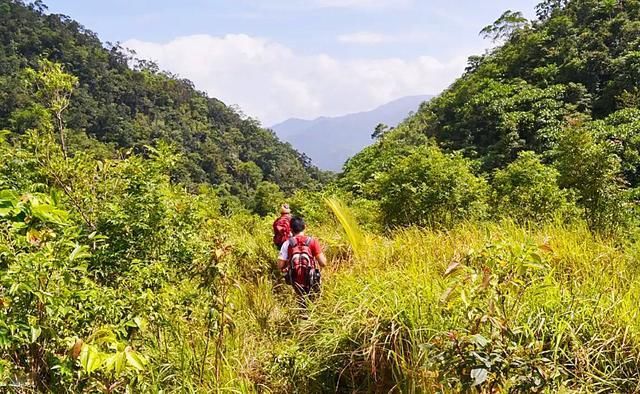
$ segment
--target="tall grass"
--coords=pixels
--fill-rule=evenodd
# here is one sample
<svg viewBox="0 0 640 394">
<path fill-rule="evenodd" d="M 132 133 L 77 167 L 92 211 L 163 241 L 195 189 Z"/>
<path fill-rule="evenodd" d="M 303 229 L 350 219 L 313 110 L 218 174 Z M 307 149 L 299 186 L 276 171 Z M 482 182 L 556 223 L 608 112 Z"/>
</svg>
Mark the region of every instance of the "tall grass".
<svg viewBox="0 0 640 394">
<path fill-rule="evenodd" d="M 328 204 L 344 226 L 345 240 L 354 251 L 351 262 L 327 278 L 321 299 L 311 308 L 309 318 L 296 324 L 295 340 L 300 344 L 300 352 L 310 357 L 304 379 L 291 384 L 312 391 L 400 391 L 404 392 L 457 391 L 479 388 L 485 391 L 578 390 L 593 392 L 638 390 L 640 349 L 637 335 L 636 310 L 639 286 L 634 249 L 595 237 L 582 225 L 551 225 L 541 228 L 525 228 L 508 221 L 500 223 L 467 223 L 448 231 L 413 229 L 400 230 L 388 239 L 360 232 L 345 206 L 333 202 Z"/>
<path fill-rule="evenodd" d="M 229 236 L 238 271 L 231 272 L 227 299 L 229 324 L 220 349 L 214 347 L 202 365 L 206 336 L 204 317 L 199 325 L 188 323 L 167 330 L 170 345 L 182 350 L 169 352 L 164 368 L 156 378 L 158 382 L 184 380 L 185 392 L 465 392 L 636 392 L 640 390 L 640 326 L 637 309 L 640 292 L 637 246 L 594 237 L 583 224 L 524 227 L 508 221 L 497 223 L 464 223 L 448 231 L 413 228 L 402 229 L 387 237 L 364 232 L 344 204 L 337 200 L 326 201 L 343 228 L 328 226 L 308 229 L 328 244 L 326 251 L 332 266 L 325 273 L 322 295 L 303 316 L 296 309 L 292 291 L 270 272 L 276 250 L 270 249 L 268 231 L 257 234 L 235 229 Z M 212 354 L 222 351 L 222 371 L 216 376 Z M 247 276 L 244 264 L 261 267 Z M 203 378 L 197 378 L 203 364 Z"/>
<path fill-rule="evenodd" d="M 357 222 L 348 209 L 340 199 L 333 197 L 325 198 L 325 203 L 331 210 L 341 225 L 348 242 L 348 244 L 352 249 L 356 259 L 363 258 L 368 251 L 370 243 L 361 230 L 358 225 Z"/>
</svg>

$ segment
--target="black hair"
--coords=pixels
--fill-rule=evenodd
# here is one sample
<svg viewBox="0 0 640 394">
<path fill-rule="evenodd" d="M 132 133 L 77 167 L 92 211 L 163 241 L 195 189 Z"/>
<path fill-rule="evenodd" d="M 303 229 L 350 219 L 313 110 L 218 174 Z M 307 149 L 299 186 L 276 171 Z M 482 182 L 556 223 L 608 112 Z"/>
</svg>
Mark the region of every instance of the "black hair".
<svg viewBox="0 0 640 394">
<path fill-rule="evenodd" d="M 298 216 L 291 218 L 290 223 L 291 229 L 293 234 L 296 235 L 304 231 L 306 227 L 306 225 L 303 218 L 301 217 L 296 217 Z"/>
</svg>

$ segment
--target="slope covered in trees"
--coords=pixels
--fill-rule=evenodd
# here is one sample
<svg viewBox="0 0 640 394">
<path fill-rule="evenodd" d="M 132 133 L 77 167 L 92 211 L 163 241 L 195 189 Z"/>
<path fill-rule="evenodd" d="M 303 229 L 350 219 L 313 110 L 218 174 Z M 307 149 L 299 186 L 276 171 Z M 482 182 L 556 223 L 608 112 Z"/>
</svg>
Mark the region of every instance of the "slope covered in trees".
<svg viewBox="0 0 640 394">
<path fill-rule="evenodd" d="M 394 130 L 376 129 L 378 141 L 349 162 L 338 186 L 319 191 L 298 190 L 288 199 L 295 213 L 306 216 L 309 233 L 321 239 L 329 259 L 320 296 L 302 312 L 274 265 L 276 254 L 271 242 L 271 220 L 242 209 L 228 209 L 229 200 L 218 187 L 195 184 L 189 164 L 195 154 L 180 144 L 172 148 L 147 130 L 173 134 L 185 120 L 211 122 L 210 136 L 238 139 L 225 151 L 230 191 L 253 201 L 255 211 L 271 212 L 278 193 L 271 182 L 252 191 L 251 179 L 270 178 L 257 160 L 269 145 L 244 147 L 242 133 L 253 124 L 189 88 L 181 91 L 191 98 L 176 107 L 173 88 L 183 83 L 148 69 L 130 70 L 123 61 L 102 70 L 120 83 L 91 91 L 85 84 L 101 82 L 81 75 L 84 68 L 43 59 L 58 53 L 32 53 L 22 59 L 15 48 L 19 42 L 66 43 L 65 51 L 82 48 L 46 29 L 28 30 L 29 23 L 76 25 L 15 2 L 2 2 L 4 12 L 19 12 L 6 34 L 27 39 L 3 41 L 2 67 L 11 67 L 12 73 L 0 75 L 4 129 L 0 131 L 0 391 L 73 393 L 352 392 L 531 393 L 638 392 L 640 388 L 640 285 L 638 223 L 635 214 L 637 109 L 633 107 L 633 86 L 616 88 L 618 75 L 605 77 L 592 86 L 587 83 L 606 62 L 594 62 L 582 73 L 561 73 L 570 61 L 559 63 L 550 85 L 528 79 L 533 71 L 510 63 L 534 50 L 540 57 L 564 41 L 567 51 L 585 40 L 606 41 L 597 53 L 627 58 L 633 44 L 619 53 L 608 49 L 624 42 L 623 35 L 606 38 L 610 29 L 630 30 L 639 23 L 636 2 L 575 0 L 568 3 L 548 2 L 541 5 L 541 21 L 529 22 L 510 11 L 484 33 L 509 35 L 504 46 L 472 62 L 471 69 L 446 92 Z M 105 130 L 129 124 L 132 130 L 96 138 L 74 122 L 93 119 L 110 103 L 124 111 L 122 117 L 103 118 Z M 214 105 L 213 118 L 175 115 L 197 102 Z M 136 78 L 162 83 L 155 94 L 168 91 L 164 105 L 151 100 Z M 134 101 L 168 113 L 142 112 L 144 121 L 126 116 Z M 240 160 L 238 152 L 257 154 L 255 161 Z M 95 46 L 97 56 L 118 57 Z M 142 135 L 129 144 L 115 138 Z M 541 33 L 547 37 L 533 46 L 531 39 Z M 560 35 L 553 26 L 573 26 Z M 590 57 L 567 55 L 574 63 Z M 628 64 L 617 71 L 634 75 Z M 148 129 L 151 113 L 159 123 Z M 112 148 L 131 146 L 130 152 Z"/>
<path fill-rule="evenodd" d="M 0 0 L 0 127 L 22 132 L 34 126 L 37 116 L 32 92 L 24 83 L 26 68 L 38 69 L 38 63 L 45 59 L 61 64 L 65 71 L 78 78 L 64 119 L 70 150 L 88 150 L 101 155 L 113 155 L 111 148 L 133 148 L 133 152 L 143 152 L 145 145 L 153 146 L 161 140 L 173 145 L 182 156 L 181 163 L 175 168 L 173 178 L 188 183 L 208 183 L 219 185 L 221 190 L 241 197 L 249 206 L 258 186 L 273 191 L 274 187 L 261 182 L 278 185 L 287 194 L 300 187 L 316 187 L 323 176 L 304 155 L 297 153 L 290 145 L 281 143 L 273 133 L 263 128 L 255 121 L 240 114 L 235 110 L 195 89 L 190 81 L 159 71 L 153 63 L 134 61 L 126 51 L 116 45 L 104 47 L 96 35 L 75 21 L 62 15 L 48 15 L 43 2 L 25 3 L 15 0 Z"/>
<path fill-rule="evenodd" d="M 407 191 L 417 185 L 391 181 L 380 187 L 387 175 L 397 172 L 404 162 L 397 159 L 411 154 L 422 145 L 434 144 L 447 153 L 457 152 L 470 160 L 468 166 L 477 174 L 491 181 L 496 169 L 503 169 L 518 159 L 523 152 L 530 151 L 538 155 L 541 162 L 559 172 L 552 182 L 572 195 L 594 227 L 607 227 L 624 219 L 618 216 L 632 200 L 628 193 L 639 185 L 640 155 L 640 89 L 639 47 L 640 41 L 640 1 L 577 0 L 573 1 L 549 0 L 537 6 L 538 20 L 528 21 L 518 13 L 509 11 L 481 32 L 491 39 L 504 40 L 504 44 L 482 55 L 470 58 L 466 73 L 440 96 L 423 105 L 417 113 L 348 163 L 341 181 L 344 187 L 373 199 L 393 192 L 394 187 Z M 424 215 L 416 214 L 410 222 L 424 222 Z M 529 167 L 529 177 L 536 177 L 535 167 Z M 395 200 L 400 208 L 407 200 Z"/>
</svg>

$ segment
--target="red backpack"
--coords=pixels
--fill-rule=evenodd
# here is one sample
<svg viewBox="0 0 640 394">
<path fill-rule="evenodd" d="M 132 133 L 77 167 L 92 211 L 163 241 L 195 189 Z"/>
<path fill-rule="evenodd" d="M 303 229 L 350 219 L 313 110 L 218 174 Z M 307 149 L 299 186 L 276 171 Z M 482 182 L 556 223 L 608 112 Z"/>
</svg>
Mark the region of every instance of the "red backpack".
<svg viewBox="0 0 640 394">
<path fill-rule="evenodd" d="M 317 290 L 320 284 L 320 272 L 317 268 L 315 259 L 312 253 L 310 246 L 312 241 L 312 237 L 298 236 L 289 238 L 289 247 L 288 252 L 289 260 L 289 264 L 286 281 L 295 287 L 296 291 L 306 293 Z"/>
<path fill-rule="evenodd" d="M 273 233 L 274 231 L 273 243 L 280 249 L 287 239 L 291 236 L 290 223 L 290 217 L 287 215 L 283 215 L 273 223 Z"/>
</svg>

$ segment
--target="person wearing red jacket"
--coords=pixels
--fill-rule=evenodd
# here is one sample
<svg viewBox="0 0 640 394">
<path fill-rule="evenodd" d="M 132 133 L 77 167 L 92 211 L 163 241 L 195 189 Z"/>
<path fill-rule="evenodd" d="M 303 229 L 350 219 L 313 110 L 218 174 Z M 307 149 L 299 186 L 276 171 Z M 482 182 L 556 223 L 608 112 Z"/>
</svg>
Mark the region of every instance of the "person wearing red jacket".
<svg viewBox="0 0 640 394">
<path fill-rule="evenodd" d="M 275 246 L 279 251 L 282 246 L 291 236 L 291 229 L 290 222 L 292 217 L 291 214 L 291 210 L 288 204 L 283 204 L 280 209 L 281 216 L 273 222 L 273 234 L 274 232 L 273 241 Z"/>
<path fill-rule="evenodd" d="M 303 219 L 298 217 L 293 217 L 290 222 L 292 235 L 281 247 L 278 259 L 278 267 L 285 275 L 286 282 L 294 287 L 299 303 L 303 308 L 306 304 L 307 298 L 312 298 L 320 292 L 320 268 L 324 268 L 327 264 L 327 260 L 323 252 L 322 247 L 317 239 L 305 235 L 305 230 L 306 226 Z"/>
</svg>

